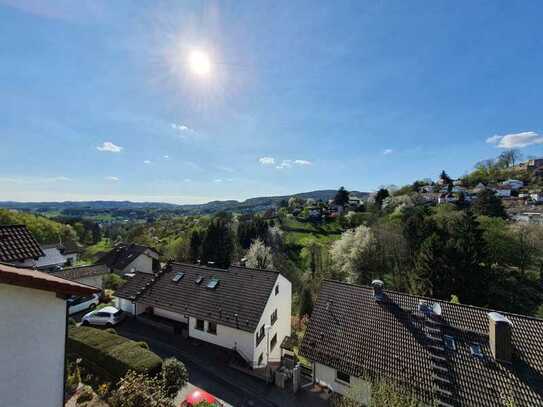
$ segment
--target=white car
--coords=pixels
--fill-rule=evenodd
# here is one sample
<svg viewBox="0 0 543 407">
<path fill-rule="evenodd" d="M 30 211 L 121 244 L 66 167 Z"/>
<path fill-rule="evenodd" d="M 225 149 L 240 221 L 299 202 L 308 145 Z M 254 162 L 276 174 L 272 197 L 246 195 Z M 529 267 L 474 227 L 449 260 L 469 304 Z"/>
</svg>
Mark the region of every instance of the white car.
<svg viewBox="0 0 543 407">
<path fill-rule="evenodd" d="M 85 297 L 73 297 L 68 299 L 68 309 L 69 315 L 71 315 L 88 309 L 92 309 L 96 307 L 99 303 L 99 297 L 97 294 L 93 294 Z"/>
<path fill-rule="evenodd" d="M 122 321 L 125 317 L 125 313 L 122 311 L 112 306 L 107 306 L 101 309 L 93 311 L 83 316 L 82 321 L 81 320 L 82 325 L 115 325 Z"/>
</svg>

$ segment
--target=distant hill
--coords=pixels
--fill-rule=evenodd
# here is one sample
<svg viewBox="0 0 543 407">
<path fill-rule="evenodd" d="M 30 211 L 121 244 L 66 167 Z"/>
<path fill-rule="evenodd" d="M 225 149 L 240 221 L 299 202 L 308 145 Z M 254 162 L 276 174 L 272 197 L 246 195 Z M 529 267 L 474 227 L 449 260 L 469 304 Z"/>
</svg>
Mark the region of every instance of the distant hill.
<svg viewBox="0 0 543 407">
<path fill-rule="evenodd" d="M 118 210 L 133 210 L 152 209 L 160 211 L 169 211 L 184 214 L 207 214 L 221 211 L 238 212 L 256 212 L 265 210 L 269 208 L 277 206 L 281 200 L 288 199 L 294 196 L 300 197 L 304 199 L 312 198 L 316 200 L 320 200 L 327 201 L 335 196 L 336 190 L 320 190 L 280 196 L 250 198 L 244 201 L 229 200 L 223 201 L 213 201 L 203 204 L 192 204 L 180 205 L 156 202 L 107 201 L 76 201 L 54 202 L 26 202 L 6 201 L 0 202 L 0 208 L 13 209 L 38 212 L 73 210 L 105 211 Z M 354 195 L 365 198 L 370 194 L 366 192 L 350 191 Z"/>
</svg>

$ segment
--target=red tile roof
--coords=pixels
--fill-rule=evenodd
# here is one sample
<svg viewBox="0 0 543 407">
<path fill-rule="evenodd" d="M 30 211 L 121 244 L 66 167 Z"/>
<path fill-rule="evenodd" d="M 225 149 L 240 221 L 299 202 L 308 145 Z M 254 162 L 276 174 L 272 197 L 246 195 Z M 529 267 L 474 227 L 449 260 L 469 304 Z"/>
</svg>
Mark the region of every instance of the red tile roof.
<svg viewBox="0 0 543 407">
<path fill-rule="evenodd" d="M 99 292 L 99 289 L 74 282 L 67 280 L 39 271 L 11 266 L 6 264 L 0 263 L 0 284 L 7 284 L 49 291 L 67 295 L 86 295 Z"/>
</svg>

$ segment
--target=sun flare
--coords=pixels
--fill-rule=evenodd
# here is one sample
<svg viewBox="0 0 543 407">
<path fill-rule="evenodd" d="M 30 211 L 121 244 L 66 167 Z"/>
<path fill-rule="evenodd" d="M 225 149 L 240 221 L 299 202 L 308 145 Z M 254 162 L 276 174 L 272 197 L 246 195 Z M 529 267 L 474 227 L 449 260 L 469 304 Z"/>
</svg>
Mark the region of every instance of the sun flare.
<svg viewBox="0 0 543 407">
<path fill-rule="evenodd" d="M 191 71 L 195 74 L 199 76 L 209 76 L 211 69 L 211 62 L 209 57 L 207 53 L 203 51 L 198 50 L 194 50 L 189 54 L 189 58 L 188 60 Z"/>
</svg>

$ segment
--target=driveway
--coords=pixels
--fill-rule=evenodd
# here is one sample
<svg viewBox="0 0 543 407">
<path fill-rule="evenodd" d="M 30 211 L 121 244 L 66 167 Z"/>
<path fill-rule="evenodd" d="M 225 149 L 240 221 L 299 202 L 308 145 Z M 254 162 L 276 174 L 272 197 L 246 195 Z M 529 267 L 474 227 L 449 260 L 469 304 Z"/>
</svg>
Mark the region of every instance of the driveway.
<svg viewBox="0 0 543 407">
<path fill-rule="evenodd" d="M 130 319 L 115 327 L 118 334 L 134 340 L 142 340 L 147 342 L 152 351 L 164 358 L 173 356 L 182 361 L 186 366 L 189 372 L 189 380 L 191 384 L 203 389 L 217 397 L 234 406 L 247 407 L 260 406 L 264 407 L 297 406 L 326 407 L 328 403 L 315 394 L 302 390 L 295 394 L 280 389 L 228 366 L 224 350 L 216 346 L 192 339 L 188 340 L 161 332 L 134 319 Z"/>
</svg>

